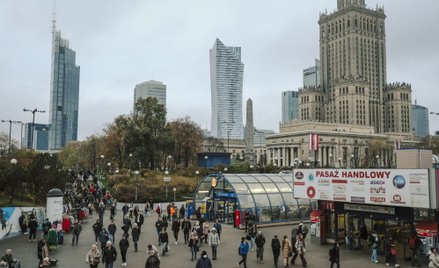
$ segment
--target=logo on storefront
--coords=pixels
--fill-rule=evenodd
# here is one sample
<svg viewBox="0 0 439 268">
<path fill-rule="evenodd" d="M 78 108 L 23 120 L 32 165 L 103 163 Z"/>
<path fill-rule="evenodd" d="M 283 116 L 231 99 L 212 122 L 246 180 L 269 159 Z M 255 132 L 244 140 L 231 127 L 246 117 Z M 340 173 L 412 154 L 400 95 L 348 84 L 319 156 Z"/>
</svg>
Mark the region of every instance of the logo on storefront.
<svg viewBox="0 0 439 268">
<path fill-rule="evenodd" d="M 376 203 L 381 203 L 385 202 L 385 197 L 380 197 L 372 196 L 371 198 L 370 196 L 370 201 Z"/>
<path fill-rule="evenodd" d="M 393 184 L 397 189 L 401 189 L 405 187 L 406 182 L 404 177 L 400 175 L 398 175 L 393 178 Z"/>
<path fill-rule="evenodd" d="M 397 195 L 393 195 L 393 197 L 391 203 L 398 204 L 404 204 L 407 202 L 403 202 L 402 199 L 401 195 L 395 194 Z"/>
<path fill-rule="evenodd" d="M 315 197 L 316 193 L 316 191 L 314 187 L 310 186 L 307 188 L 307 193 L 308 197 L 312 199 L 313 198 Z"/>
<path fill-rule="evenodd" d="M 335 193 L 345 193 L 346 191 L 346 187 L 347 186 L 343 185 L 337 184 L 339 185 L 335 185 L 334 184 L 333 189 Z"/>
<path fill-rule="evenodd" d="M 371 187 L 370 189 L 370 193 L 373 194 L 384 194 L 386 193 L 386 189 L 383 187 Z"/>
<path fill-rule="evenodd" d="M 313 181 L 314 177 L 313 174 L 309 174 L 308 179 L 311 181 Z"/>
<path fill-rule="evenodd" d="M 385 183 L 385 181 L 377 180 L 371 180 L 370 183 L 372 185 L 384 185 Z"/>
<path fill-rule="evenodd" d="M 300 180 L 304 178 L 304 174 L 301 172 L 299 171 L 295 173 L 295 178 L 299 180 Z"/>
</svg>

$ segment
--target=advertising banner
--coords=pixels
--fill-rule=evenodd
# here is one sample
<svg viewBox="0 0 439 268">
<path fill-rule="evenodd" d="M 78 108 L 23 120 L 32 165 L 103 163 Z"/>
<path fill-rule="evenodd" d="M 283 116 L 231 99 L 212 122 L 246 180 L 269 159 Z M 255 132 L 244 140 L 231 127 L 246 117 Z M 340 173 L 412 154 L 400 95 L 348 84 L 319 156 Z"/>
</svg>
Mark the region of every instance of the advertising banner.
<svg viewBox="0 0 439 268">
<path fill-rule="evenodd" d="M 321 169 L 295 169 L 293 172 L 294 198 L 304 198 L 352 203 L 362 204 L 383 205 L 422 208 L 429 208 L 429 174 L 428 169 Z"/>
</svg>

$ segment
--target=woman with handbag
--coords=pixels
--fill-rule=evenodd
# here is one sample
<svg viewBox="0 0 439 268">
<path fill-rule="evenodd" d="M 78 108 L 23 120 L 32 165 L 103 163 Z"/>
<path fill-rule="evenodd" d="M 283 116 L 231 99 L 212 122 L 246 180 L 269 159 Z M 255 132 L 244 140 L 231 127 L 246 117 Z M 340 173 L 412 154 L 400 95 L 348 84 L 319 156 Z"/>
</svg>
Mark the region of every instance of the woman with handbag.
<svg viewBox="0 0 439 268">
<path fill-rule="evenodd" d="M 290 256 L 291 258 L 292 254 L 292 248 L 290 240 L 288 239 L 286 235 L 284 235 L 282 242 L 282 251 L 284 262 L 284 267 L 288 267 L 289 266 L 289 262 L 288 261 Z"/>
</svg>

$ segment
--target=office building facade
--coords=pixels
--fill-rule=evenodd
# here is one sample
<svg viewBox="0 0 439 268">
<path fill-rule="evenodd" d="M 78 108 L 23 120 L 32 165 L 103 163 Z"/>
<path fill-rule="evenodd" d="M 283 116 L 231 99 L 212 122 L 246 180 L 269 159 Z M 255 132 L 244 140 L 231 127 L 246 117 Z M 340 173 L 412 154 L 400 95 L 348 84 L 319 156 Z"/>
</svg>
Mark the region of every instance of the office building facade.
<svg viewBox="0 0 439 268">
<path fill-rule="evenodd" d="M 163 84 L 163 82 L 152 80 L 151 80 L 139 84 L 135 86 L 134 93 L 134 104 L 136 103 L 138 99 L 143 98 L 153 97 L 157 99 L 158 103 L 164 105 L 166 108 L 166 92 L 167 88 L 165 84 Z"/>
<path fill-rule="evenodd" d="M 69 47 L 69 41 L 61 37 L 61 32 L 56 30 L 54 21 L 52 32 L 52 61 L 51 72 L 49 121 L 50 125 L 49 138 L 49 150 L 61 150 L 68 142 L 77 140 L 78 132 L 78 114 L 79 92 L 80 68 L 76 63 L 76 52 Z"/>
<path fill-rule="evenodd" d="M 211 105 L 212 109 L 211 130 L 211 135 L 219 138 L 244 139 L 243 122 L 243 105 L 242 101 L 243 93 L 243 83 L 244 65 L 241 61 L 241 47 L 227 47 L 217 38 L 213 47 L 210 51 L 210 68 L 211 90 Z"/>
<path fill-rule="evenodd" d="M 315 65 L 307 68 L 303 70 L 303 87 L 316 87 L 320 85 L 320 61 L 317 59 L 315 59 Z"/>
<path fill-rule="evenodd" d="M 414 131 L 417 138 L 421 138 L 429 135 L 429 113 L 428 108 L 424 107 L 425 106 L 417 105 L 415 101 L 415 103 L 412 107 L 412 116 L 413 118 L 412 123 L 412 127 Z"/>
<path fill-rule="evenodd" d="M 298 97 L 299 95 L 297 91 L 285 91 L 281 93 L 282 103 L 281 107 L 282 109 L 282 123 L 286 123 L 299 118 L 299 101 Z"/>
<path fill-rule="evenodd" d="M 43 124 L 35 123 L 33 128 L 32 127 L 32 123 L 25 123 L 24 128 L 24 136 L 22 142 L 23 142 L 22 147 L 24 148 L 31 149 L 39 151 L 46 151 L 48 150 L 49 138 L 49 125 L 47 124 Z M 32 135 L 32 129 L 33 129 L 34 133 L 34 135 Z M 32 136 L 34 140 L 32 143 Z"/>
</svg>

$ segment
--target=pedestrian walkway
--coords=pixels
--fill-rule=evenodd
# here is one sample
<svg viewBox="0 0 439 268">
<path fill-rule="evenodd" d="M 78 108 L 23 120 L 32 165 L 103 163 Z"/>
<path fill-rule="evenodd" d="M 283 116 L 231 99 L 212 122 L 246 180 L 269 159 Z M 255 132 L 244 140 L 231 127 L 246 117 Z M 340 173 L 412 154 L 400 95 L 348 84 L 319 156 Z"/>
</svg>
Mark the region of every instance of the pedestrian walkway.
<svg viewBox="0 0 439 268">
<path fill-rule="evenodd" d="M 58 267 L 79 268 L 88 267 L 85 262 L 85 256 L 94 240 L 92 225 L 98 217 L 95 213 L 83 223 L 83 230 L 79 238 L 79 246 L 71 246 L 72 234 L 65 234 L 64 245 L 59 247 L 54 251 L 50 253 L 51 257 L 59 259 Z M 223 225 L 223 231 L 221 235 L 221 243 L 219 247 L 217 260 L 213 261 L 213 268 L 226 268 L 237 267 L 237 262 L 241 259 L 238 255 L 238 247 L 241 237 L 246 236 L 244 232 L 227 225 Z M 135 253 L 130 231 L 130 246 L 127 256 L 128 267 L 143 268 L 147 259 L 146 250 L 147 244 L 152 243 L 157 246 L 157 236 L 154 225 L 157 217 L 155 213 L 145 219 L 145 223 L 142 227 L 142 231 L 139 242 L 139 251 Z M 0 241 L 0 254 L 3 255 L 6 249 L 12 248 L 14 257 L 21 260 L 23 268 L 32 268 L 37 267 L 38 260 L 37 255 L 37 242 L 28 242 L 28 237 L 24 235 Z M 190 248 L 184 243 L 182 231 L 179 235 L 179 243 L 175 245 L 172 231 L 168 228 L 168 233 L 170 241 L 170 249 L 169 254 L 161 258 L 161 268 L 182 268 L 195 267 L 196 262 L 191 260 Z M 263 268 L 274 267 L 271 245 L 271 240 L 276 233 L 280 239 L 285 235 L 290 236 L 292 226 L 278 226 L 260 229 L 265 236 L 266 240 L 263 264 L 256 262 L 256 250 L 249 253 L 247 260 L 248 268 L 259 267 Z M 357 268 L 368 267 L 381 267 L 385 266 L 382 256 L 379 264 L 371 263 L 369 254 L 365 251 L 350 251 L 341 246 L 340 258 L 342 267 L 353 267 Z M 307 245 L 306 257 L 309 267 L 329 267 L 328 245 L 312 245 L 307 237 L 306 245 Z M 122 233 L 122 212 L 118 211 L 115 220 L 117 227 L 115 246 L 118 252 L 118 257 L 114 267 L 121 267 L 122 262 L 118 244 Z M 206 250 L 211 259 L 211 248 L 207 245 L 203 244 L 198 254 L 198 258 L 202 250 Z M 104 227 L 108 228 L 110 212 L 106 210 L 104 218 Z M 283 267 L 282 255 L 279 259 L 279 267 Z M 302 266 L 299 259 L 295 266 Z M 402 268 L 410 264 L 400 263 Z M 98 267 L 104 267 L 101 263 Z"/>
</svg>

